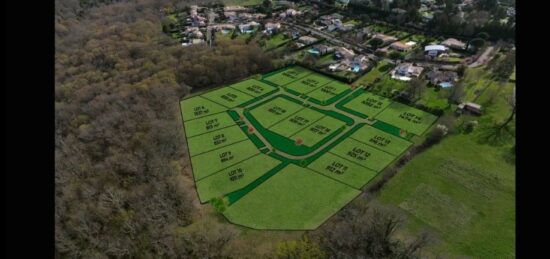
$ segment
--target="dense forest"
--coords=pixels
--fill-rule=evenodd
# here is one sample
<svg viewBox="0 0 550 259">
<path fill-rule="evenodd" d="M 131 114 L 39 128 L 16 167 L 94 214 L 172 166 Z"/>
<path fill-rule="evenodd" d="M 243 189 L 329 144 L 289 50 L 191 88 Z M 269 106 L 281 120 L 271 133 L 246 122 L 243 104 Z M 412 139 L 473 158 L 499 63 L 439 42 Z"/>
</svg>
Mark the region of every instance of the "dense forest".
<svg viewBox="0 0 550 259">
<path fill-rule="evenodd" d="M 273 69 L 272 58 L 263 52 L 255 42 L 233 41 L 219 41 L 216 47 L 198 46 L 183 48 L 162 32 L 160 11 L 165 3 L 158 0 L 113 1 L 56 0 L 55 29 L 55 246 L 56 258 L 225 258 L 230 256 L 222 252 L 225 245 L 237 236 L 236 230 L 225 225 L 208 227 L 208 231 L 180 232 L 181 228 L 190 225 L 198 218 L 197 211 L 199 207 L 189 168 L 178 105 L 178 100 L 192 89 L 211 87 Z M 413 257 L 423 242 L 417 241 L 407 245 L 395 241 L 393 234 L 399 222 L 395 215 L 373 209 L 352 205 L 324 227 L 301 240 L 289 241 L 285 247 L 274 252 L 272 256 L 286 258 L 353 257 L 364 255 L 371 257 Z M 367 213 L 378 213 L 374 218 Z M 355 230 L 352 234 L 347 234 L 349 229 Z"/>
</svg>

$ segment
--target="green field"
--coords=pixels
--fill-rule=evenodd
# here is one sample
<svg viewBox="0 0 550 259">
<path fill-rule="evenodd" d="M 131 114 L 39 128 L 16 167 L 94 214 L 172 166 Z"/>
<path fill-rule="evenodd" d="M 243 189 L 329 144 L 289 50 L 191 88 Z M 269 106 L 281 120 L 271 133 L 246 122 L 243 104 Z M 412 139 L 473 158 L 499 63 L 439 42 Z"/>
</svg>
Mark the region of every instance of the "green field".
<svg viewBox="0 0 550 259">
<path fill-rule="evenodd" d="M 311 74 L 307 76 L 291 83 L 285 86 L 286 87 L 292 90 L 301 94 L 306 94 L 313 91 L 321 86 L 326 84 L 331 81 L 331 79 L 327 77 L 317 74 Z"/>
<path fill-rule="evenodd" d="M 389 72 L 392 67 L 393 69 L 393 65 L 388 63 L 386 60 L 383 60 L 378 63 L 376 67 L 375 67 L 370 71 L 356 80 L 352 85 L 359 86 L 365 86 L 370 84 L 374 82 L 377 78 L 382 77 L 385 73 Z"/>
<path fill-rule="evenodd" d="M 314 146 L 317 143 L 327 137 L 334 132 L 345 125 L 345 123 L 330 116 L 326 116 L 321 119 L 315 122 L 309 126 L 298 132 L 289 138 L 294 139 L 301 138 L 303 141 L 303 145 L 310 147 Z"/>
<path fill-rule="evenodd" d="M 377 172 L 364 167 L 331 153 L 325 153 L 325 154 L 308 166 L 308 168 L 351 186 L 354 188 L 359 189 L 376 176 Z"/>
<path fill-rule="evenodd" d="M 443 252 L 451 254 L 447 258 L 515 258 L 515 166 L 504 161 L 502 154 L 507 150 L 508 146 L 498 147 L 477 144 L 473 136 L 463 134 L 448 137 L 439 144 L 417 157 L 405 166 L 386 186 L 381 193 L 380 198 L 382 202 L 393 205 L 407 212 L 410 218 L 407 228 L 410 235 L 415 236 L 421 228 L 427 227 L 444 241 L 434 244 L 427 250 L 434 254 Z"/>
<path fill-rule="evenodd" d="M 224 107 L 218 104 L 203 98 L 201 96 L 197 96 L 191 98 L 182 100 L 180 103 L 180 107 L 182 112 L 183 120 L 186 121 L 225 111 L 227 108 Z"/>
<path fill-rule="evenodd" d="M 400 103 L 394 102 L 385 109 L 385 110 L 378 114 L 375 118 L 403 129 L 416 135 L 422 135 L 433 123 L 437 118 L 436 116 L 431 114 L 411 107 Z"/>
<path fill-rule="evenodd" d="M 326 105 L 330 104 L 339 99 L 342 94 L 348 93 L 351 89 L 349 85 L 336 81 L 332 81 L 309 93 L 308 96 L 313 99 L 319 104 Z"/>
<path fill-rule="evenodd" d="M 194 120 L 188 121 L 185 125 L 186 136 L 189 138 L 197 135 L 206 133 L 230 126 L 235 124 L 232 118 L 225 112 L 219 112 L 221 113 L 214 114 L 196 119 Z"/>
<path fill-rule="evenodd" d="M 371 146 L 350 138 L 343 141 L 331 150 L 330 152 L 336 155 L 356 163 L 360 165 L 378 172 L 382 170 L 395 159 L 395 156 L 385 152 L 379 150 Z"/>
<path fill-rule="evenodd" d="M 393 102 L 389 99 L 367 92 L 363 92 L 362 94 L 354 98 L 349 101 L 345 101 L 343 107 L 348 109 L 354 111 L 356 115 L 362 115 L 363 118 L 370 117 L 368 118 L 374 117 L 377 115 Z"/>
<path fill-rule="evenodd" d="M 300 105 L 281 97 L 276 98 L 271 100 L 270 101 L 252 109 L 250 112 L 258 121 L 263 127 L 268 128 L 296 112 L 304 108 L 304 107 Z"/>
<path fill-rule="evenodd" d="M 236 124 L 234 126 L 211 132 L 193 137 L 187 139 L 190 156 L 194 156 L 211 150 L 229 145 L 234 143 L 240 141 L 247 139 L 247 137 Z"/>
<path fill-rule="evenodd" d="M 288 68 L 281 71 L 275 74 L 268 75 L 261 79 L 275 84 L 279 86 L 282 86 L 287 84 L 293 81 L 297 80 L 306 76 L 313 72 L 301 67 L 296 66 L 294 67 Z"/>
<path fill-rule="evenodd" d="M 255 97 L 246 94 L 238 90 L 236 90 L 230 87 L 225 87 L 220 89 L 208 92 L 201 96 L 219 104 L 223 105 L 228 108 L 232 108 L 238 105 L 248 101 Z"/>
<path fill-rule="evenodd" d="M 236 89 L 254 97 L 258 97 L 269 93 L 277 90 L 277 88 L 255 79 L 249 79 L 232 85 L 229 87 Z"/>
<path fill-rule="evenodd" d="M 205 202 L 213 198 L 219 197 L 242 188 L 256 179 L 269 170 L 281 163 L 280 161 L 263 154 L 259 154 L 254 156 L 235 165 L 229 167 L 196 182 L 197 186 L 197 189 L 201 202 Z"/>
<path fill-rule="evenodd" d="M 299 131 L 315 122 L 323 117 L 324 115 L 311 109 L 305 108 L 274 125 L 268 129 L 283 136 L 288 138 Z"/>
<path fill-rule="evenodd" d="M 381 130 L 375 128 L 368 125 L 365 125 L 349 137 L 352 138 L 360 142 L 368 144 L 376 147 L 381 150 L 389 153 L 393 155 L 397 156 L 404 152 L 412 143 L 404 139 L 390 134 Z"/>
<path fill-rule="evenodd" d="M 236 224 L 248 226 L 255 229 L 279 229 L 283 230 L 314 229 L 358 195 L 360 191 L 305 168 L 292 165 L 289 165 L 229 207 L 224 214 L 229 221 Z"/>
<path fill-rule="evenodd" d="M 191 157 L 191 162 L 193 169 L 194 178 L 197 181 L 214 173 L 251 157 L 261 152 L 249 141 L 242 141 L 237 143 L 195 156 Z"/>
</svg>

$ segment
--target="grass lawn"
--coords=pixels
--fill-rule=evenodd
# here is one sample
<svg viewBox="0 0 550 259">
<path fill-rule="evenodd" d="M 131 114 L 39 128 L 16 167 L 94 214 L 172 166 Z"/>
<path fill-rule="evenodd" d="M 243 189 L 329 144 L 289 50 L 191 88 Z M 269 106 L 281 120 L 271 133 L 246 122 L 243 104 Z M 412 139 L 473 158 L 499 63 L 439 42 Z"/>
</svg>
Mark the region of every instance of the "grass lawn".
<svg viewBox="0 0 550 259">
<path fill-rule="evenodd" d="M 337 98 L 342 98 L 338 95 L 344 94 L 352 90 L 349 85 L 342 83 L 338 81 L 332 81 L 308 94 L 308 96 L 314 99 L 320 103 L 327 103 L 327 104 L 331 102 Z M 331 98 L 335 98 L 332 101 Z"/>
<path fill-rule="evenodd" d="M 278 33 L 270 38 L 271 39 L 266 40 L 266 44 L 264 48 L 269 50 L 275 48 L 281 44 L 290 41 L 290 38 L 286 38 L 286 40 L 284 36 L 282 33 Z"/>
<path fill-rule="evenodd" d="M 373 24 L 366 27 L 370 29 L 370 30 L 376 33 L 384 33 L 392 30 L 392 29 L 386 26 L 377 24 Z"/>
<path fill-rule="evenodd" d="M 388 33 L 388 35 L 393 36 L 399 39 L 403 38 L 410 34 L 410 33 L 405 32 L 401 31 L 392 31 Z"/>
<path fill-rule="evenodd" d="M 191 159 L 195 181 L 199 181 L 199 180 L 223 169 L 233 165 L 251 157 L 259 153 L 259 151 L 251 141 L 242 141 L 240 142 L 192 157 Z"/>
<path fill-rule="evenodd" d="M 391 96 L 393 90 L 397 90 L 398 91 L 403 90 L 407 87 L 407 82 L 393 79 L 391 77 L 388 72 L 388 74 L 384 75 L 380 81 L 374 84 L 373 88 L 369 88 L 369 91 L 371 91 L 382 96 L 389 97 Z"/>
<path fill-rule="evenodd" d="M 414 235 L 421 229 L 427 227 L 444 241 L 427 248 L 430 253 L 450 253 L 453 258 L 466 256 L 477 258 L 515 258 L 515 166 L 504 161 L 503 154 L 510 147 L 493 147 L 476 143 L 470 135 L 451 135 L 439 144 L 409 162 L 384 188 L 379 199 L 385 203 L 394 205 L 405 211 L 409 218 L 408 230 Z"/>
<path fill-rule="evenodd" d="M 423 93 L 421 98 L 417 102 L 417 104 L 421 104 L 431 108 L 443 109 L 444 110 L 451 106 L 450 105 L 447 98 L 449 90 L 447 89 L 441 89 L 437 91 L 432 87 L 428 87 Z"/>
<path fill-rule="evenodd" d="M 315 65 L 315 66 L 319 66 L 328 64 L 334 61 L 335 61 L 333 54 L 327 54 L 323 56 L 322 56 L 316 60 Z"/>
<path fill-rule="evenodd" d="M 389 64 L 386 60 L 383 60 L 378 63 L 376 67 L 375 67 L 370 71 L 356 80 L 356 81 L 351 84 L 355 86 L 360 86 L 367 85 L 374 82 L 375 79 L 381 76 L 385 73 L 390 71 L 393 66 L 393 65 Z"/>
<path fill-rule="evenodd" d="M 313 171 L 290 164 L 229 207 L 224 213 L 227 219 L 232 223 L 244 225 L 257 229 L 280 229 L 284 230 L 301 229 L 314 229 L 358 195 L 361 192 Z"/>
<path fill-rule="evenodd" d="M 437 118 L 436 116 L 418 109 L 400 103 L 394 102 L 386 108 L 375 117 L 377 119 L 395 126 L 405 130 L 416 135 L 422 135 L 432 124 Z"/>
<path fill-rule="evenodd" d="M 199 198 L 202 202 L 206 202 L 213 198 L 219 197 L 242 188 L 250 183 L 282 162 L 267 155 L 260 153 L 237 164 L 224 169 L 212 175 L 206 177 L 196 182 Z"/>
</svg>

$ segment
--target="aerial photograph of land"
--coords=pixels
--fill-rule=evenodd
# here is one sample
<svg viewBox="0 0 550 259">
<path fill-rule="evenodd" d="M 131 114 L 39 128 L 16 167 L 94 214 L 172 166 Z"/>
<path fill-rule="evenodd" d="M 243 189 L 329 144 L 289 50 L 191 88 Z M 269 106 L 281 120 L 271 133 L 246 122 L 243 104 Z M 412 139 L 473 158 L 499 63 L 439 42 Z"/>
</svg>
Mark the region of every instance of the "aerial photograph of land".
<svg viewBox="0 0 550 259">
<path fill-rule="evenodd" d="M 55 258 L 516 258 L 516 106 L 515 0 L 303 0 L 287 1 L 265 0 L 55 0 Z"/>
</svg>

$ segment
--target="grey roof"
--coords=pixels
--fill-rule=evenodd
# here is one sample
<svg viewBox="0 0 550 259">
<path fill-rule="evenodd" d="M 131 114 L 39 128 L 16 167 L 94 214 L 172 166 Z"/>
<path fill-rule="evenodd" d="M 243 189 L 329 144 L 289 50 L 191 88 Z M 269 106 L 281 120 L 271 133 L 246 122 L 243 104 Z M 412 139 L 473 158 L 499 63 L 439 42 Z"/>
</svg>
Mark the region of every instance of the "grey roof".
<svg viewBox="0 0 550 259">
<path fill-rule="evenodd" d="M 429 46 L 425 46 L 425 51 L 446 51 L 447 49 L 448 48 L 442 45 L 427 45 Z"/>
</svg>

